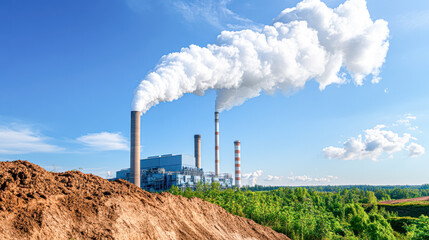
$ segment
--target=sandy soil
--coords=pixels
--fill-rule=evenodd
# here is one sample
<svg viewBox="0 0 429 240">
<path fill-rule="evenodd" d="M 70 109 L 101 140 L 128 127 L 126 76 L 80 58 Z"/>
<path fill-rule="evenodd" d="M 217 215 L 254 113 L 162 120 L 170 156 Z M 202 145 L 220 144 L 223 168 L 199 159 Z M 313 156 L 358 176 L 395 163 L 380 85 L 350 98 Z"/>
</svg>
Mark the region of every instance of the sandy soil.
<svg viewBox="0 0 429 240">
<path fill-rule="evenodd" d="M 109 182 L 102 178 L 89 174 L 73 171 L 62 173 L 51 173 L 36 165 L 25 161 L 15 161 L 11 162 L 0 162 L 0 239 L 100 239 L 289 239 L 284 235 L 277 233 L 269 228 L 257 224 L 251 220 L 231 215 L 220 207 L 197 198 L 187 199 L 180 196 L 175 196 L 168 193 L 156 194 L 149 193 L 125 181 Z"/>
</svg>

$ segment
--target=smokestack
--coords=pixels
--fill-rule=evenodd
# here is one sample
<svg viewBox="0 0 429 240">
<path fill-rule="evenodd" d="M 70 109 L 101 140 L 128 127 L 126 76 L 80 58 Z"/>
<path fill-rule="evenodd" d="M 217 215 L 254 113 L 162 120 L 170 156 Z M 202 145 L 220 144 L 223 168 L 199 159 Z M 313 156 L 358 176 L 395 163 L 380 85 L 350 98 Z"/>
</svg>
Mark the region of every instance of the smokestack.
<svg viewBox="0 0 429 240">
<path fill-rule="evenodd" d="M 215 175 L 218 176 L 219 176 L 220 171 L 219 166 L 219 112 L 215 112 Z"/>
<path fill-rule="evenodd" d="M 195 153 L 194 151 L 195 161 L 195 165 L 197 168 L 201 168 L 201 135 L 194 135 L 194 147 Z"/>
<path fill-rule="evenodd" d="M 237 140 L 234 142 L 235 154 L 235 183 L 236 187 L 240 188 L 241 186 L 241 167 L 240 150 L 240 142 L 241 141 Z"/>
<path fill-rule="evenodd" d="M 140 124 L 141 112 L 139 111 L 132 111 L 131 114 L 131 136 L 130 159 L 130 182 L 140 187 Z"/>
</svg>

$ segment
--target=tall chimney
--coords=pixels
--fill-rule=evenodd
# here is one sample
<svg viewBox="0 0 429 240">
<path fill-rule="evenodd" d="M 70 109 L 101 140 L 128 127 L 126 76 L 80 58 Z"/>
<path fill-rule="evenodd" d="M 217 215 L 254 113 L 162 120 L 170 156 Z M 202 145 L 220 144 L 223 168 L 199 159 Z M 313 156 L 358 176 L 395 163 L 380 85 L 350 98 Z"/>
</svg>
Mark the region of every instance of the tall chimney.
<svg viewBox="0 0 429 240">
<path fill-rule="evenodd" d="M 241 141 L 237 140 L 234 142 L 235 152 L 235 186 L 239 188 L 241 187 L 241 167 L 240 150 L 240 142 Z"/>
<path fill-rule="evenodd" d="M 197 168 L 201 168 L 201 135 L 194 135 L 194 147 L 195 153 L 194 151 L 195 161 L 195 165 Z"/>
<path fill-rule="evenodd" d="M 219 176 L 220 171 L 219 166 L 219 112 L 215 112 L 215 175 L 218 176 Z"/>
<path fill-rule="evenodd" d="M 130 159 L 130 182 L 138 186 L 139 187 L 141 187 L 140 182 L 140 124 L 141 112 L 139 111 L 132 111 L 131 114 L 131 136 Z"/>
</svg>

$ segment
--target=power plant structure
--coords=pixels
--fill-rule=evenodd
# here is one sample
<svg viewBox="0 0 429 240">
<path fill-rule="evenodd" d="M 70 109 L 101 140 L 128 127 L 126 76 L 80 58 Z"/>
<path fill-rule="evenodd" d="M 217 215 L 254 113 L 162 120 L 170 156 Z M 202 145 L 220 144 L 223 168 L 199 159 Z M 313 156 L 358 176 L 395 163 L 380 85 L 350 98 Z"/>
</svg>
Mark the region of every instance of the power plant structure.
<svg viewBox="0 0 429 240">
<path fill-rule="evenodd" d="M 218 176 L 220 172 L 219 159 L 219 112 L 215 112 L 215 175 Z"/>
<path fill-rule="evenodd" d="M 194 135 L 194 151 L 195 161 L 195 165 L 197 168 L 201 168 L 201 135 Z"/>
<path fill-rule="evenodd" d="M 235 159 L 235 186 L 239 188 L 241 188 L 241 167 L 240 150 L 240 142 L 241 141 L 238 140 L 234 141 Z"/>
<path fill-rule="evenodd" d="M 180 154 L 175 155 L 171 154 L 166 154 L 158 156 L 152 156 L 141 160 L 140 163 L 141 183 L 140 187 L 149 191 L 157 191 L 168 190 L 174 185 L 181 187 L 185 187 L 194 188 L 198 183 L 209 184 L 217 181 L 222 188 L 229 188 L 233 186 L 233 180 L 231 174 L 222 174 L 218 177 L 215 176 L 213 172 L 204 172 L 202 168 L 197 168 L 195 165 L 195 159 L 192 155 Z M 116 179 L 120 179 L 129 180 L 132 171 L 128 168 L 116 172 Z"/>
<path fill-rule="evenodd" d="M 116 172 L 116 179 L 122 179 L 127 180 L 136 185 L 144 189 L 151 191 L 160 191 L 169 189 L 174 185 L 181 187 L 189 187 L 194 188 L 198 183 L 209 184 L 217 181 L 222 188 L 229 188 L 233 187 L 233 179 L 231 174 L 227 173 L 220 173 L 219 160 L 219 113 L 215 111 L 215 172 L 204 172 L 201 166 L 201 134 L 194 135 L 194 156 L 183 154 L 167 154 L 149 157 L 144 159 L 140 159 L 140 124 L 141 112 L 137 111 L 132 111 L 131 116 L 130 167 Z M 241 177 L 237 183 L 237 174 L 235 186 L 241 186 Z"/>
<path fill-rule="evenodd" d="M 130 158 L 130 169 L 131 169 L 129 181 L 134 184 L 138 186 L 140 186 L 140 170 L 139 172 L 140 166 L 140 124 L 141 112 L 139 111 L 132 111 L 131 114 L 131 125 Z"/>
</svg>

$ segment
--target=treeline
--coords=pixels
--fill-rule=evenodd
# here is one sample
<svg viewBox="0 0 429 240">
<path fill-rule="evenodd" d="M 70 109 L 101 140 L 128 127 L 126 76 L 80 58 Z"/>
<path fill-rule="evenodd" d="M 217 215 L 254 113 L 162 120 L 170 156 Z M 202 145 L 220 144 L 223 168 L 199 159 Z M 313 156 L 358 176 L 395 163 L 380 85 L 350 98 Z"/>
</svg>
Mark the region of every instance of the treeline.
<svg viewBox="0 0 429 240">
<path fill-rule="evenodd" d="M 209 185 L 198 184 L 194 190 L 190 188 L 183 189 L 173 186 L 169 192 L 187 197 L 197 197 L 219 205 L 232 214 L 249 218 L 260 224 L 271 227 L 276 231 L 283 233 L 293 239 L 411 239 L 426 239 L 417 237 L 428 233 L 422 227 L 427 219 L 416 220 L 407 228 L 407 232 L 403 234 L 394 231 L 388 220 L 396 217 L 396 215 L 385 211 L 383 208 L 373 207 L 367 213 L 361 203 L 377 203 L 377 198 L 374 192 L 355 188 L 350 190 L 345 188 L 330 192 L 323 192 L 300 187 L 292 188 L 279 188 L 269 191 L 252 191 L 248 189 L 230 189 L 222 190 L 218 184 Z"/>
<path fill-rule="evenodd" d="M 399 199 L 414 198 L 425 196 L 429 196 L 429 184 L 422 185 L 405 185 L 383 186 L 359 185 L 326 186 L 303 186 L 299 188 L 305 188 L 310 191 L 329 192 L 335 193 L 343 191 L 345 189 L 349 190 L 356 189 L 366 191 L 372 191 L 375 195 L 379 201 L 395 199 Z M 245 190 L 256 191 L 268 191 L 277 189 L 282 187 L 280 186 L 265 186 L 255 185 L 254 187 L 250 187 L 244 188 Z M 293 189 L 298 187 L 288 187 Z"/>
</svg>

